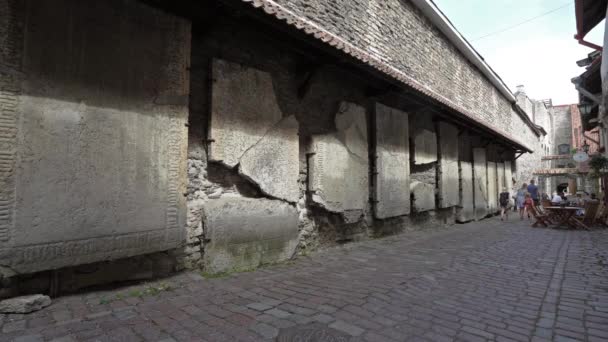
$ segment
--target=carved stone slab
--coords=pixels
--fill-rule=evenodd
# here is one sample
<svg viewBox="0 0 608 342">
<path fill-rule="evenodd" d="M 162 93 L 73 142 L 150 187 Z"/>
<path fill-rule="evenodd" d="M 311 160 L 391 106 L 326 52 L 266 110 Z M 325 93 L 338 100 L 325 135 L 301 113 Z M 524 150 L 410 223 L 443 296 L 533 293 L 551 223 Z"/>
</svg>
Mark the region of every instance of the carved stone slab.
<svg viewBox="0 0 608 342">
<path fill-rule="evenodd" d="M 487 173 L 486 150 L 485 148 L 473 148 L 473 170 L 475 205 L 475 216 L 477 220 L 484 218 L 488 213 L 488 208 Z"/>
<path fill-rule="evenodd" d="M 309 178 L 310 190 L 314 191 L 313 201 L 319 204 L 329 211 L 340 213 L 349 210 L 365 210 L 369 199 L 368 176 L 369 172 L 366 113 L 364 108 L 354 104 L 343 102 L 335 119 L 337 132 L 324 135 L 316 135 L 312 137 L 312 153 Z"/>
<path fill-rule="evenodd" d="M 294 203 L 298 201 L 299 193 L 298 177 L 299 173 L 299 152 L 298 123 L 293 115 L 283 119 L 264 136 L 260 141 L 245 152 L 241 159 L 239 172 L 256 183 L 265 194 Z"/>
<path fill-rule="evenodd" d="M 414 133 L 414 164 L 425 164 L 437 161 L 437 140 L 435 132 L 429 130 L 424 128 L 416 129 Z"/>
<path fill-rule="evenodd" d="M 377 103 L 376 108 L 376 165 L 375 188 L 375 216 L 381 219 L 410 214 L 410 187 L 409 137 L 408 114 L 404 112 Z"/>
<path fill-rule="evenodd" d="M 488 185 L 488 206 L 490 213 L 495 213 L 498 209 L 498 202 L 497 179 L 497 169 L 496 162 L 487 161 Z"/>
<path fill-rule="evenodd" d="M 500 193 L 502 192 L 505 187 L 505 166 L 504 162 L 503 162 L 495 164 L 497 165 L 497 184 L 498 184 L 497 188 L 498 198 L 500 197 Z M 500 203 L 497 204 L 500 206 Z"/>
<path fill-rule="evenodd" d="M 167 250 L 179 246 L 184 239 L 185 213 L 186 162 L 190 43 L 190 22 L 136 2 L 101 2 L 95 5 L 65 0 L 42 0 L 27 8 L 25 15 L 28 19 L 26 26 L 0 30 L 0 41 L 15 39 L 4 35 L 17 33 L 29 48 L 14 52 L 23 65 L 12 65 L 28 76 L 18 86 L 1 88 L 0 98 L 8 97 L 11 101 L 0 103 L 0 172 L 7 171 L 5 160 L 10 156 L 10 172 L 4 174 L 0 194 L 0 264 L 18 273 L 26 273 Z M 5 220 L 6 208 L 10 208 L 10 221 Z M 2 60 L 6 54 L 0 54 L 0 65 L 10 62 Z M 96 18 L 96 25 L 90 25 L 89 18 Z"/>
<path fill-rule="evenodd" d="M 448 208 L 459 204 L 459 171 L 458 173 L 459 143 L 458 130 L 455 126 L 441 121 L 438 126 L 439 128 L 439 141 L 441 154 L 441 158 L 439 164 L 439 170 L 440 174 L 438 188 L 439 186 L 439 206 L 442 208 Z"/>
<path fill-rule="evenodd" d="M 511 193 L 513 187 L 512 176 L 511 161 L 506 161 L 504 162 L 505 172 L 505 183 L 507 187 L 508 191 L 510 191 Z"/>
<path fill-rule="evenodd" d="M 467 161 L 460 161 L 460 192 L 460 200 L 459 207 L 457 211 L 457 222 L 467 222 L 475 219 L 475 212 L 473 190 L 474 192 L 473 171 L 472 163 Z"/>
<path fill-rule="evenodd" d="M 212 95 L 211 122 L 209 136 L 213 142 L 209 149 L 209 159 L 215 161 L 220 161 L 230 167 L 236 166 L 245 152 L 257 143 L 282 119 L 283 115 L 276 101 L 271 75 L 265 72 L 238 64 L 215 59 L 212 62 Z"/>
<path fill-rule="evenodd" d="M 287 260 L 293 256 L 298 242 L 298 213 L 294 207 L 282 201 L 254 198 L 230 197 L 223 197 L 219 199 L 207 201 L 203 209 L 203 219 L 206 231 L 204 236 L 210 241 L 205 245 L 204 261 L 205 271 L 213 273 L 249 270 L 263 264 Z"/>
<path fill-rule="evenodd" d="M 221 60 L 213 60 L 213 77 L 211 125 L 209 135 L 212 140 L 209 156 L 210 160 L 219 161 L 230 167 L 240 164 L 239 172 L 258 185 L 263 192 L 270 196 L 296 203 L 299 197 L 298 177 L 299 173 L 299 150 L 298 123 L 293 115 L 284 118 L 276 100 L 271 75 L 266 72 Z"/>
</svg>

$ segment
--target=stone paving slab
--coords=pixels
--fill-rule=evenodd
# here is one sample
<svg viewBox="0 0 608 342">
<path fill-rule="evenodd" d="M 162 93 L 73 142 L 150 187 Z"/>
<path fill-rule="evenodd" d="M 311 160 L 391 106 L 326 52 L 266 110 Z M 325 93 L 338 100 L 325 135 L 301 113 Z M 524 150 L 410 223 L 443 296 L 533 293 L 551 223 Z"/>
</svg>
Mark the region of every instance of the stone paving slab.
<svg viewBox="0 0 608 342">
<path fill-rule="evenodd" d="M 420 231 L 328 249 L 286 264 L 215 279 L 207 279 L 194 272 L 183 273 L 151 283 L 56 298 L 52 305 L 38 312 L 25 315 L 0 315 L 0 341 L 272 341 L 289 341 L 299 336 L 310 340 L 371 341 L 607 341 L 608 334 L 608 230 L 586 232 L 531 228 L 528 221 L 503 222 L 493 219 L 450 227 L 443 230 Z"/>
</svg>

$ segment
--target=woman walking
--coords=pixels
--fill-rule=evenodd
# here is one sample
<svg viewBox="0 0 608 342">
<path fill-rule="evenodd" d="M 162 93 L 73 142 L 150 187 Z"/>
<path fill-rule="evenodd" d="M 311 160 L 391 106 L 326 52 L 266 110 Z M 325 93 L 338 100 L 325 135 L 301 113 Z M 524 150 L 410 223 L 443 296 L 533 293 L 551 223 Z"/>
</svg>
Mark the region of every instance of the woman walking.
<svg viewBox="0 0 608 342">
<path fill-rule="evenodd" d="M 501 209 L 501 221 L 502 221 L 506 218 L 507 221 L 508 219 L 509 205 L 509 201 L 510 193 L 508 192 L 506 187 L 505 186 L 500 194 L 499 201 Z"/>
<path fill-rule="evenodd" d="M 522 220 L 524 219 L 525 201 L 525 196 L 527 192 L 527 184 L 523 183 L 522 187 L 517 191 L 515 199 L 517 209 L 519 210 L 520 218 Z"/>
</svg>

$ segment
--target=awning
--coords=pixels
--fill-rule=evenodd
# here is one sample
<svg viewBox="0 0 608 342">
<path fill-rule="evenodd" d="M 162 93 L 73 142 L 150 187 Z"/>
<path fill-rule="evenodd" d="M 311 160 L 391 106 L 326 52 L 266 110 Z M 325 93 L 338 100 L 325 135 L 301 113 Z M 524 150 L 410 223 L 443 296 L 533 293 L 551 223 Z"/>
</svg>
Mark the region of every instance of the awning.
<svg viewBox="0 0 608 342">
<path fill-rule="evenodd" d="M 582 171 L 577 168 L 551 168 L 549 169 L 538 169 L 533 172 L 534 175 L 553 176 L 565 175 L 574 174 L 586 174 L 587 172 Z"/>
</svg>

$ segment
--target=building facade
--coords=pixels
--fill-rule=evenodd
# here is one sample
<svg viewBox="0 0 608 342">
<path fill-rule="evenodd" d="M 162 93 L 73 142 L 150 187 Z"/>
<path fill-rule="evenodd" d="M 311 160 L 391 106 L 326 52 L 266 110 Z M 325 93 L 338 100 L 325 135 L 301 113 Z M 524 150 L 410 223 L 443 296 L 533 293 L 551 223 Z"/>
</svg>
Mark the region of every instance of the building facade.
<svg viewBox="0 0 608 342">
<path fill-rule="evenodd" d="M 231 0 L 195 2 L 112 0 L 89 3 L 73 0 L 0 0 L 0 173 L 0 273 L 22 289 L 42 286 L 21 276 L 33 273 L 62 280 L 54 290 L 62 291 L 101 281 L 135 279 L 187 267 L 200 267 L 211 273 L 239 271 L 286 259 L 316 247 L 429 226 L 479 220 L 497 212 L 500 190 L 531 178 L 535 163 L 553 141 L 519 104 L 516 98 L 430 1 Z M 551 121 L 550 116 L 534 109 L 543 125 Z M 114 273 L 106 272 L 110 260 Z M 11 295 L 14 286 L 0 295 Z"/>
</svg>

